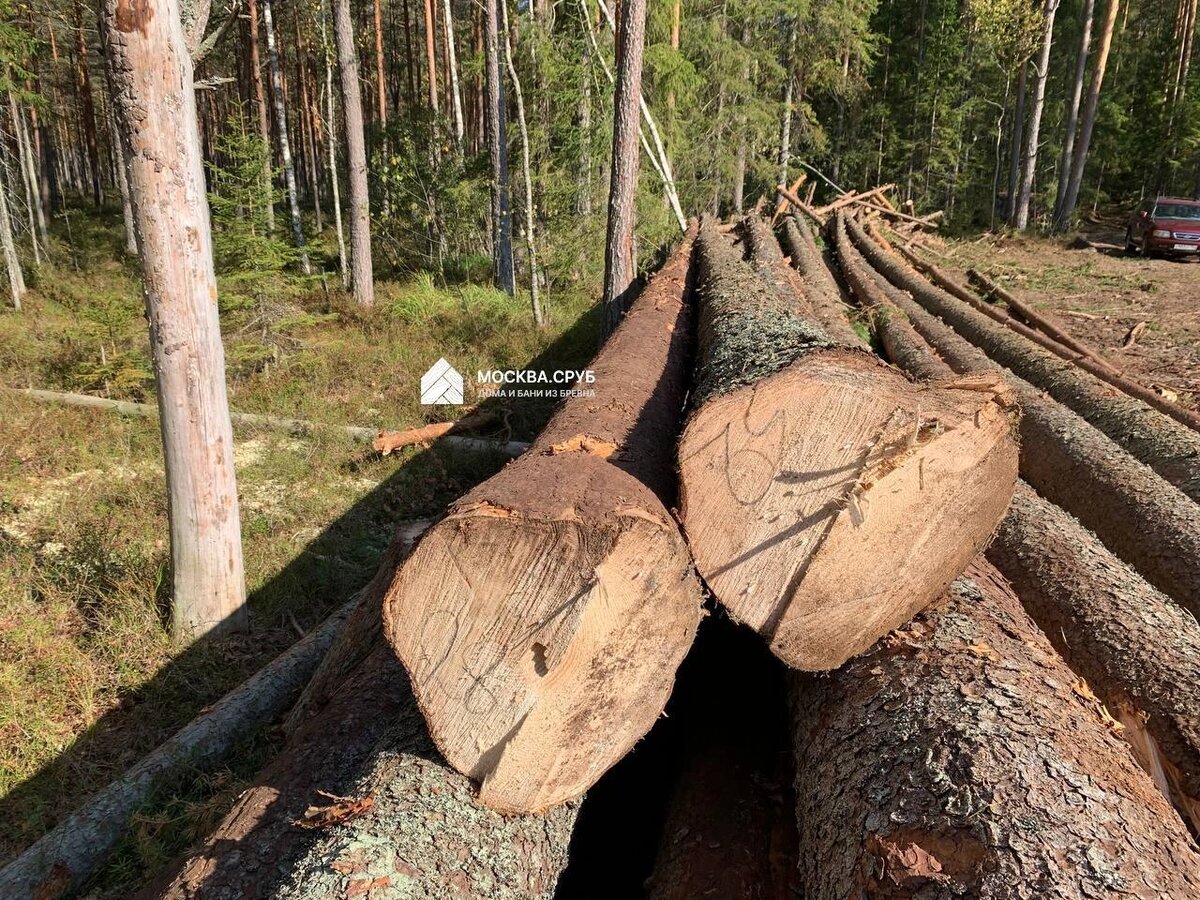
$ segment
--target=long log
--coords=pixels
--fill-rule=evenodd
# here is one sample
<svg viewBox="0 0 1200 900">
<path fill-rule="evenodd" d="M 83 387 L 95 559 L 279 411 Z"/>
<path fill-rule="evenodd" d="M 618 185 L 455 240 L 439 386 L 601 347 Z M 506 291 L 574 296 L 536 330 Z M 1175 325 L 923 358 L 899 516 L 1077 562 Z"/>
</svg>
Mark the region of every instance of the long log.
<svg viewBox="0 0 1200 900">
<path fill-rule="evenodd" d="M 1200 858 L 1182 821 L 1102 717 L 1102 710 L 1028 617 L 1002 577 L 981 560 L 949 589 L 944 600 L 827 678 L 806 678 L 796 693 L 794 731 L 801 866 L 805 895 L 830 900 L 869 897 L 970 897 L 979 900 L 1019 900 L 1052 897 L 1068 900 L 1120 896 L 1179 898 L 1200 895 Z"/>
<path fill-rule="evenodd" d="M 468 900 L 549 900 L 565 863 L 578 806 L 570 802 L 543 815 L 503 816 L 485 808 L 474 797 L 471 782 L 444 763 L 430 739 L 403 670 L 387 647 L 379 647 L 364 661 L 322 712 L 303 725 L 199 848 L 141 892 L 139 900 L 262 900 L 366 897 L 423 900 L 453 897 Z"/>
<path fill-rule="evenodd" d="M 479 782 L 482 803 L 504 812 L 537 811 L 580 795 L 650 729 L 670 695 L 675 671 L 692 642 L 701 616 L 701 594 L 685 543 L 665 503 L 674 502 L 673 444 L 686 390 L 686 353 L 691 334 L 687 284 L 694 229 L 646 288 L 592 364 L 595 397 L 574 397 L 559 410 L 527 454 L 452 505 L 445 518 L 428 531 L 396 574 L 383 604 L 384 635 L 405 665 L 436 745 L 454 767 Z"/>
<path fill-rule="evenodd" d="M 812 207 L 799 198 L 796 194 L 783 185 L 778 185 L 776 191 L 778 195 L 792 205 L 797 210 L 803 212 L 811 218 L 818 226 L 823 227 L 825 220 L 814 211 Z"/>
<path fill-rule="evenodd" d="M 53 900 L 74 891 L 96 873 L 122 839 L 133 817 L 156 793 L 177 785 L 186 775 L 218 766 L 242 738 L 276 719 L 291 704 L 352 611 L 356 601 L 349 602 L 283 654 L 208 709 L 75 811 L 0 871 L 0 896 L 10 900 Z"/>
<path fill-rule="evenodd" d="M 1021 484 L 986 556 L 1013 584 L 1025 608 L 1061 654 L 1126 726 L 1123 734 L 1134 749 L 1135 755 L 1163 791 L 1197 828 L 1200 822 L 1200 623 L 1147 582 L 1070 515 Z M 871 322 L 890 358 L 918 378 L 938 380 L 954 373 L 878 290 L 865 283 L 855 287 L 873 313 Z M 842 233 L 840 247 L 857 281 L 864 273 Z"/>
<path fill-rule="evenodd" d="M 1089 373 L 1013 333 L 917 275 L 897 255 L 871 240 L 853 219 L 847 219 L 847 227 L 856 246 L 879 272 L 896 286 L 909 292 L 925 309 L 942 319 L 997 361 L 1079 414 L 1195 500 L 1200 500 L 1200 434 L 1166 416 L 1145 403 L 1119 391 Z"/>
<path fill-rule="evenodd" d="M 766 222 L 759 215 L 752 213 L 742 219 L 739 226 L 748 250 L 748 259 L 760 277 L 775 290 L 783 304 L 792 308 L 798 315 L 810 319 L 816 318 L 815 304 L 798 273 L 786 263 L 778 241 Z"/>
<path fill-rule="evenodd" d="M 1003 396 L 953 386 L 919 387 L 869 353 L 835 343 L 818 325 L 795 314 L 743 261 L 708 219 L 698 236 L 699 353 L 692 407 L 679 448 L 681 516 L 698 569 L 717 599 L 739 620 L 767 637 L 773 652 L 790 665 L 811 670 L 836 667 L 938 596 L 988 539 L 1004 511 L 1015 482 L 1017 459 L 1010 408 Z"/>
<path fill-rule="evenodd" d="M 1200 622 L 1147 583 L 1131 568 L 1118 559 L 1072 517 L 1026 488 L 1020 488 L 994 542 L 987 551 L 988 558 L 1011 581 L 1024 606 L 1075 672 L 1083 676 L 1097 696 L 1125 725 L 1125 735 L 1143 767 L 1198 831 L 1200 827 Z"/>
<path fill-rule="evenodd" d="M 810 287 L 809 294 L 818 320 L 833 339 L 851 346 L 865 346 L 865 342 L 851 326 L 848 320 L 849 310 L 842 301 L 841 293 L 806 223 L 792 214 L 784 218 L 782 234 L 782 243 L 789 256 L 791 265 L 799 272 L 806 285 Z"/>
<path fill-rule="evenodd" d="M 895 343 L 904 328 L 880 327 L 892 315 L 903 319 L 960 375 L 991 376 L 1003 374 L 1022 408 L 1020 474 L 1042 495 L 1077 517 L 1120 557 L 1133 565 L 1147 580 L 1188 609 L 1200 616 L 1200 506 L 1086 421 L 1005 369 L 867 266 L 849 241 L 839 243 L 843 272 L 857 272 L 855 292 L 871 312 L 889 355 L 919 377 L 941 377 L 943 369 L 924 370 L 920 361 L 922 350 L 904 350 Z"/>
</svg>

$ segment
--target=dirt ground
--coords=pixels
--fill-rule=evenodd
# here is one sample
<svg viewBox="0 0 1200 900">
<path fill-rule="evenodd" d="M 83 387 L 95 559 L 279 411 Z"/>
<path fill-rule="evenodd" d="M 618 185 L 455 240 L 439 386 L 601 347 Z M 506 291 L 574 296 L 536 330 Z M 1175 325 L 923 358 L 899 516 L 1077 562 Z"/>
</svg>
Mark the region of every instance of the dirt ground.
<svg viewBox="0 0 1200 900">
<path fill-rule="evenodd" d="M 1123 250 L 1124 223 L 1114 218 L 1086 224 L 1080 234 L 1095 246 L 1086 246 L 1078 234 L 1055 238 L 987 234 L 968 240 L 925 240 L 932 251 L 925 256 L 966 283 L 965 270 L 974 267 L 1038 308 L 1050 311 L 1070 334 L 1091 344 L 1118 367 L 1188 408 L 1200 408 L 1200 258 L 1143 258 Z M 1140 323 L 1146 323 L 1137 338 L 1126 347 L 1126 336 Z"/>
</svg>

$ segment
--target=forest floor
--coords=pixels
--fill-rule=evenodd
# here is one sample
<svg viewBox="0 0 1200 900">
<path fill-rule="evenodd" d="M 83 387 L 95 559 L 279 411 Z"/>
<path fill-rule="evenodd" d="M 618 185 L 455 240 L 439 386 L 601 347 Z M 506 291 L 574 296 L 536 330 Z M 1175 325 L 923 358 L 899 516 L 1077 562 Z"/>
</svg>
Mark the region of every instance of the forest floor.
<svg viewBox="0 0 1200 900">
<path fill-rule="evenodd" d="M 934 243 L 934 249 L 944 257 L 926 256 L 965 283 L 965 271 L 970 268 L 980 270 L 1020 298 L 1052 313 L 1071 335 L 1090 343 L 1118 367 L 1189 408 L 1200 408 L 1200 258 L 1146 258 L 1124 252 L 1124 223 L 1114 220 L 1083 226 L 1082 235 L 1101 247 L 1084 247 L 1072 237 L 1052 238 L 987 233 L 979 237 Z M 1126 336 L 1141 323 L 1146 323 L 1135 341 L 1125 347 Z"/>
<path fill-rule="evenodd" d="M 63 229 L 53 240 L 54 262 L 27 273 L 31 288 L 21 312 L 0 306 L 0 866 L 211 703 L 293 643 L 368 580 L 399 522 L 430 516 L 504 464 L 504 457 L 415 448 L 384 458 L 339 432 L 288 434 L 235 425 L 235 449 L 251 615 L 250 633 L 180 651 L 165 632 L 169 555 L 162 455 L 156 418 L 125 418 L 110 412 L 36 403 L 4 389 L 31 387 L 154 403 L 149 346 L 135 262 L 123 256 L 121 215 L 72 212 L 73 249 Z M 310 278 L 273 272 L 219 279 L 231 409 L 329 423 L 400 429 L 440 420 L 444 408 L 419 405 L 419 376 L 442 355 L 467 374 L 478 368 L 579 368 L 595 352 L 597 319 L 586 296 L 551 296 L 552 325 L 540 333 L 531 326 L 528 302 L 470 282 L 438 286 L 427 276 L 378 278 L 376 308 L 363 312 L 338 290 L 336 273 Z M 125 845 L 95 886 L 99 896 L 121 896 L 212 826 L 273 747 L 277 737 L 268 729 L 247 742 L 224 768 L 156 801 L 139 816 Z M 550 402 L 517 401 L 495 435 L 529 440 L 547 418 Z M 329 270 L 328 249 L 318 242 L 313 256 Z"/>
</svg>

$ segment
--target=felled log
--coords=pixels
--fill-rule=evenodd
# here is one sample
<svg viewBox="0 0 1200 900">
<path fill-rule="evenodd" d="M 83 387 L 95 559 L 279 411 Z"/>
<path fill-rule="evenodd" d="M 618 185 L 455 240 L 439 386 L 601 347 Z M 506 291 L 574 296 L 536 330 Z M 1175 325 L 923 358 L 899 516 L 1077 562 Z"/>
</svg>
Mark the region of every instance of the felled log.
<svg viewBox="0 0 1200 900">
<path fill-rule="evenodd" d="M 778 200 L 771 221 L 773 228 L 786 211 L 788 206 L 788 200 L 777 193 Z M 791 194 L 796 194 L 807 178 L 806 172 L 801 172 L 796 179 L 787 189 Z"/>
<path fill-rule="evenodd" d="M 815 209 L 819 215 L 827 216 L 849 205 L 859 203 L 869 203 L 876 199 L 881 197 L 896 186 L 892 183 L 888 183 L 863 192 L 852 191 L 841 196 L 828 205 Z"/>
<path fill-rule="evenodd" d="M 945 370 L 921 360 L 925 350 L 906 348 L 905 331 L 914 329 L 959 375 L 991 376 L 1002 373 L 1022 408 L 1020 473 L 1040 494 L 1073 514 L 1117 555 L 1133 565 L 1149 582 L 1200 616 L 1200 506 L 1083 419 L 1003 368 L 872 270 L 847 241 L 839 245 L 843 271 L 860 273 L 855 293 L 872 311 L 872 323 L 890 357 L 918 377 L 942 378 Z"/>
<path fill-rule="evenodd" d="M 1200 622 L 1147 583 L 1069 515 L 1026 488 L 1018 488 L 1011 508 L 986 556 L 1011 581 L 1024 606 L 1075 672 L 1081 674 L 1102 702 L 1125 724 L 1125 734 L 1140 762 L 1196 829 L 1200 831 Z"/>
<path fill-rule="evenodd" d="M 455 421 L 429 424 L 415 428 L 396 431 L 380 430 L 373 441 L 373 449 L 385 456 L 404 448 L 418 444 L 428 443 L 448 436 L 479 429 L 495 421 L 495 415 L 491 411 L 474 409 Z"/>
<path fill-rule="evenodd" d="M 1200 860 L 1184 824 L 1103 718 L 1102 710 L 1030 620 L 1004 580 L 987 562 L 978 562 L 948 590 L 945 599 L 827 678 L 807 678 L 796 694 L 794 732 L 801 867 L 805 896 L 834 900 L 865 897 L 970 897 L 979 900 L 1137 896 L 1169 898 L 1200 896 Z"/>
<path fill-rule="evenodd" d="M 865 342 L 851 326 L 848 320 L 849 310 L 842 301 L 841 293 L 807 225 L 802 219 L 789 215 L 783 220 L 782 243 L 789 256 L 791 265 L 797 270 L 808 287 L 815 315 L 828 334 L 837 341 L 852 346 L 865 346 Z"/>
<path fill-rule="evenodd" d="M 788 736 L 783 667 L 767 653 L 757 638 L 718 615 L 706 621 L 689 664 L 689 678 L 682 679 L 671 706 L 672 721 L 683 729 L 676 779 L 670 795 L 651 877 L 646 881 L 647 900 L 695 900 L 699 898 L 757 898 L 761 900 L 794 900 L 799 896 L 797 846 L 791 751 Z M 729 679 L 729 671 L 738 671 L 737 679 Z"/>
<path fill-rule="evenodd" d="M 595 397 L 573 397 L 560 409 L 527 454 L 453 504 L 445 517 L 428 531 L 394 577 L 383 605 L 384 634 L 406 667 L 434 741 L 452 766 L 479 782 L 482 803 L 503 812 L 537 811 L 579 796 L 646 733 L 664 708 L 677 667 L 692 643 L 701 614 L 701 594 L 684 541 L 665 503 L 674 502 L 673 443 L 686 389 L 686 350 L 691 333 L 687 282 L 694 230 L 655 276 L 593 362 Z"/>
<path fill-rule="evenodd" d="M 285 898 L 410 898 L 424 900 L 458 897 L 474 900 L 549 900 L 565 863 L 578 804 L 565 804 L 543 815 L 503 816 L 480 805 L 469 781 L 439 758 L 414 699 L 406 675 L 388 648 L 380 646 L 369 656 L 322 711 L 303 725 L 199 848 L 141 892 L 138 900 L 281 900 Z"/>
<path fill-rule="evenodd" d="M 789 190 L 783 185 L 778 185 L 776 191 L 778 195 L 792 205 L 797 210 L 803 212 L 811 218 L 819 227 L 823 227 L 825 219 L 818 215 L 812 207 L 807 203 L 799 198 L 794 192 Z"/>
<path fill-rule="evenodd" d="M 134 816 L 156 793 L 177 787 L 187 776 L 219 766 L 240 741 L 277 717 L 291 704 L 350 614 L 355 603 L 347 603 L 306 636 L 241 685 L 234 689 L 101 791 L 89 798 L 81 807 L 0 870 L 0 897 L 50 900 L 71 894 L 97 872 L 125 835 Z"/>
<path fill-rule="evenodd" d="M 1200 500 L 1200 434 L 1166 416 L 1144 402 L 1120 392 L 1089 373 L 1017 335 L 922 278 L 893 253 L 867 237 L 854 219 L 847 219 L 847 226 L 854 243 L 875 268 L 897 287 L 909 292 L 922 307 L 941 318 L 994 359 L 1076 412 L 1194 499 Z"/>
<path fill-rule="evenodd" d="M 748 259 L 760 277 L 775 290 L 781 302 L 790 307 L 800 316 L 811 319 L 815 317 L 815 309 L 810 294 L 796 271 L 787 264 L 774 233 L 760 216 L 752 214 L 741 219 L 740 226 L 748 252 Z"/>
<path fill-rule="evenodd" d="M 987 540 L 1006 507 L 1017 472 L 1012 413 L 1003 396 L 951 386 L 918 387 L 869 353 L 836 343 L 816 323 L 802 318 L 779 300 L 706 219 L 697 241 L 699 353 L 692 407 L 680 444 L 681 516 L 698 570 L 719 601 L 737 618 L 766 637 L 773 652 L 794 668 L 834 668 L 934 599 Z"/>
</svg>

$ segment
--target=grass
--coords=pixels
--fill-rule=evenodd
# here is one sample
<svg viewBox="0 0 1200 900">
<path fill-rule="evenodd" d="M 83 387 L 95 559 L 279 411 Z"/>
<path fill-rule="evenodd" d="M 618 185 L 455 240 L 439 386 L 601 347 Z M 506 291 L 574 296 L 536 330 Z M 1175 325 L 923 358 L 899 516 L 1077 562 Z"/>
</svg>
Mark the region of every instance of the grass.
<svg viewBox="0 0 1200 900">
<path fill-rule="evenodd" d="M 212 702 L 290 645 L 369 578 L 398 521 L 429 516 L 502 465 L 503 459 L 414 449 L 382 459 L 335 431 L 290 435 L 235 426 L 235 449 L 251 615 L 250 633 L 182 651 L 164 631 L 169 586 L 166 505 L 157 421 L 47 405 L 0 393 L 0 865 Z M 469 282 L 441 286 L 429 278 L 378 282 L 376 308 L 360 310 L 330 282 L 277 273 L 268 278 L 222 280 L 222 317 L 231 408 L 323 422 L 397 428 L 421 424 L 429 410 L 418 405 L 419 376 L 442 355 L 466 374 L 480 368 L 538 365 L 577 368 L 592 355 L 597 337 L 585 294 L 551 297 L 552 326 L 540 333 L 531 327 L 527 302 Z M 32 286 L 22 312 L 0 311 L 0 383 L 153 402 L 153 379 L 136 267 L 120 251 L 120 215 L 72 213 L 73 251 L 58 234 L 52 264 L 28 275 Z M 276 745 L 269 729 L 249 740 L 223 771 L 197 776 L 144 809 L 120 851 L 95 886 L 101 896 L 119 896 L 207 830 Z M 516 400 L 504 416 L 507 434 L 528 440 L 545 419 L 548 405 Z"/>
</svg>

